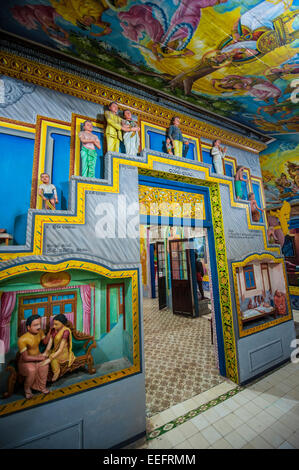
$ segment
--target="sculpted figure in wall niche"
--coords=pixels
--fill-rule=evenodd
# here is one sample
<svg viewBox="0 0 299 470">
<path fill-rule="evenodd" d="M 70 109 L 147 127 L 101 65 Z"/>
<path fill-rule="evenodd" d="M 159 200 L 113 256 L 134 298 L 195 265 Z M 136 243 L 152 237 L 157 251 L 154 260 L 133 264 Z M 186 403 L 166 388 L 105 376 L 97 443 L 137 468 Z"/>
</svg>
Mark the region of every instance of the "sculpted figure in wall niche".
<svg viewBox="0 0 299 470">
<path fill-rule="evenodd" d="M 261 214 L 259 213 L 264 211 L 264 209 L 259 208 L 255 199 L 255 197 L 254 193 L 250 192 L 248 196 L 248 200 L 250 201 L 250 206 L 251 210 L 252 220 L 255 222 L 259 222 L 260 220 Z"/>
<path fill-rule="evenodd" d="M 277 313 L 280 315 L 284 315 L 287 313 L 286 308 L 286 298 L 285 293 L 282 292 L 278 290 L 276 290 L 274 294 L 274 304 L 277 310 Z"/>
<path fill-rule="evenodd" d="M 79 137 L 82 144 L 81 151 L 81 170 L 82 176 L 94 178 L 95 176 L 95 170 L 97 157 L 97 153 L 95 147 L 101 150 L 101 147 L 99 139 L 96 135 L 92 133 L 93 129 L 92 122 L 87 120 L 83 124 L 83 131 L 79 132 Z"/>
<path fill-rule="evenodd" d="M 236 170 L 235 179 L 235 188 L 236 198 L 239 199 L 243 199 L 244 195 L 243 196 L 242 181 L 246 182 L 247 181 L 244 175 L 244 171 L 245 167 L 243 166 L 238 166 Z"/>
<path fill-rule="evenodd" d="M 44 363 L 47 357 L 45 353 L 41 355 L 39 348 L 40 343 L 42 342 L 46 344 L 48 340 L 41 328 L 41 321 L 39 315 L 32 315 L 27 319 L 26 324 L 27 332 L 18 339 L 18 347 L 20 356 L 18 362 L 18 371 L 21 376 L 25 377 L 24 388 L 26 398 L 28 399 L 32 397 L 32 390 L 40 391 L 45 394 L 50 393 L 46 386 L 49 365 Z"/>
<path fill-rule="evenodd" d="M 140 141 L 138 132 L 140 129 L 138 126 L 136 121 L 132 119 L 132 115 L 130 110 L 126 109 L 123 114 L 124 114 L 124 118 L 122 121 L 122 126 L 129 126 L 131 130 L 129 131 L 123 131 L 123 138 L 126 151 L 126 154 L 130 156 L 136 156 L 138 152 L 139 148 Z M 138 130 L 132 130 L 136 128 Z"/>
<path fill-rule="evenodd" d="M 183 138 L 182 132 L 179 127 L 180 123 L 180 118 L 176 116 L 172 118 L 170 127 L 168 128 L 167 135 L 166 143 L 167 153 L 177 156 L 182 157 L 187 155 L 189 146 L 189 141 Z"/>
<path fill-rule="evenodd" d="M 56 381 L 60 374 L 60 368 L 61 364 L 67 363 L 68 367 L 72 365 L 75 359 L 74 353 L 72 351 L 72 334 L 70 329 L 66 325 L 68 321 L 65 315 L 59 314 L 54 317 L 53 327 L 50 331 L 49 340 L 44 354 L 49 357 L 43 362 L 42 362 L 41 366 L 46 366 L 50 363 L 53 375 L 52 378 L 52 382 Z"/>
<path fill-rule="evenodd" d="M 222 140 L 218 139 L 213 142 L 212 150 L 211 148 L 211 153 L 213 160 L 214 167 L 217 174 L 223 175 L 223 159 L 226 153 L 227 149 L 227 147 L 222 148 L 221 145 L 221 141 Z"/>
<path fill-rule="evenodd" d="M 42 197 L 43 201 L 44 208 L 47 209 L 55 210 L 56 207 L 55 204 L 58 203 L 58 200 L 56 188 L 53 184 L 50 183 L 50 178 L 48 174 L 43 172 L 40 176 L 42 183 L 39 187 L 38 194 Z"/>
<path fill-rule="evenodd" d="M 139 128 L 138 126 L 134 127 L 124 124 L 122 118 L 118 114 L 118 104 L 115 102 L 111 102 L 109 105 L 109 110 L 105 111 L 105 116 L 107 123 L 105 132 L 107 144 L 107 151 L 119 152 L 120 143 L 123 139 L 122 135 L 122 131 L 127 132 L 138 132 Z"/>
</svg>

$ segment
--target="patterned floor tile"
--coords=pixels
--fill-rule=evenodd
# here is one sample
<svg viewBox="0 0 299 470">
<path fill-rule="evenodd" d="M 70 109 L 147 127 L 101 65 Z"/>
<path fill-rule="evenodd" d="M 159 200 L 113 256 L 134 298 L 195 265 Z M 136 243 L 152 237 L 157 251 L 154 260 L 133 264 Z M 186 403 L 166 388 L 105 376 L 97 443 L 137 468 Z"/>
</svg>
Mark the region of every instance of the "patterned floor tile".
<svg viewBox="0 0 299 470">
<path fill-rule="evenodd" d="M 175 315 L 168 309 L 159 310 L 157 299 L 144 299 L 144 335 L 146 378 L 146 397 L 147 417 L 152 416 L 176 404 L 186 400 L 226 381 L 224 377 L 220 376 L 215 357 L 214 347 L 211 343 L 211 336 L 210 323 L 204 317 L 192 318 Z"/>
</svg>

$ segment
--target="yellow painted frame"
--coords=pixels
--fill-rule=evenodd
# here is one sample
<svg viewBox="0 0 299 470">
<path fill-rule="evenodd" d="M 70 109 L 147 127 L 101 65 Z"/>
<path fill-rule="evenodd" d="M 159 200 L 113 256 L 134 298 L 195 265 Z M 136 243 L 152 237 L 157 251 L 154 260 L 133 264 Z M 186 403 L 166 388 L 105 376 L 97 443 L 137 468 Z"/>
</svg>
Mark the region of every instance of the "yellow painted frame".
<svg viewBox="0 0 299 470">
<path fill-rule="evenodd" d="M 36 128 L 35 124 L 25 123 L 27 122 L 18 121 L 2 117 L 0 117 L 0 127 L 27 132 L 34 134 L 36 133 Z"/>
<path fill-rule="evenodd" d="M 100 122 L 95 119 L 77 114 L 72 113 L 71 132 L 71 148 L 70 171 L 70 176 L 75 175 L 80 176 L 80 153 L 81 145 L 79 137 L 79 133 L 81 130 L 81 124 L 87 120 L 91 121 L 94 127 L 98 129 L 103 130 L 104 135 L 104 122 Z"/>
<path fill-rule="evenodd" d="M 288 321 L 292 319 L 292 313 L 290 301 L 288 293 L 288 285 L 285 267 L 284 260 L 283 258 L 276 258 L 270 254 L 254 254 L 247 257 L 244 261 L 238 262 L 233 262 L 232 265 L 233 276 L 235 292 L 235 296 L 237 309 L 238 322 L 239 330 L 239 336 L 244 337 L 253 334 L 284 322 Z M 237 282 L 237 275 L 236 270 L 237 268 L 246 266 L 247 264 L 256 260 L 265 260 L 270 258 L 274 263 L 281 264 L 283 269 L 285 284 L 287 304 L 289 313 L 281 318 L 279 318 L 261 325 L 244 330 L 242 325 L 240 305 L 238 285 Z"/>
<path fill-rule="evenodd" d="M 43 404 L 94 388 L 137 373 L 141 371 L 140 344 L 140 338 L 139 333 L 140 329 L 139 320 L 139 304 L 138 281 L 138 270 L 119 271 L 113 271 L 94 263 L 77 260 L 68 260 L 55 265 L 43 262 L 39 263 L 32 262 L 9 268 L 4 271 L 0 272 L 0 281 L 17 275 L 24 274 L 35 271 L 48 272 L 58 272 L 70 269 L 77 269 L 86 270 L 106 277 L 110 279 L 119 279 L 130 278 L 132 282 L 132 317 L 134 337 L 133 338 L 133 366 L 98 377 L 92 376 L 84 381 L 55 390 L 46 395 L 42 394 L 35 395 L 30 399 L 23 399 L 0 405 L 0 416 L 7 415 L 19 411 Z"/>
<path fill-rule="evenodd" d="M 48 128 L 55 127 L 55 129 L 59 129 L 71 131 L 71 124 L 63 121 L 56 120 L 49 118 L 41 116 L 37 116 L 36 135 L 34 154 L 33 175 L 32 182 L 31 203 L 31 207 L 38 209 L 42 209 L 42 199 L 38 195 L 38 187 L 40 183 L 40 174 L 45 172 L 46 142 L 47 138 L 47 134 Z"/>
</svg>

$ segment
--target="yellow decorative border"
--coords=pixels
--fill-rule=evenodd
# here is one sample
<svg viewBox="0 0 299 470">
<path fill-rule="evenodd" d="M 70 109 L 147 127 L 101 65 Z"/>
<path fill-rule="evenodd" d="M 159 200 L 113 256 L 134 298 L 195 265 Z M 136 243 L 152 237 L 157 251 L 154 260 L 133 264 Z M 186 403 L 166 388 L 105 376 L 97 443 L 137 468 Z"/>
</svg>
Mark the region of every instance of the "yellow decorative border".
<svg viewBox="0 0 299 470">
<path fill-rule="evenodd" d="M 51 272 L 57 272 L 72 269 L 86 270 L 106 277 L 112 279 L 131 278 L 132 282 L 132 301 L 133 343 L 133 365 L 125 369 L 110 373 L 100 377 L 90 376 L 91 378 L 75 384 L 55 390 L 46 395 L 42 394 L 35 395 L 32 399 L 23 399 L 0 405 L 0 416 L 2 416 L 43 404 L 97 387 L 110 382 L 132 375 L 141 371 L 140 356 L 139 317 L 138 270 L 118 271 L 113 271 L 93 263 L 75 260 L 70 260 L 55 265 L 43 262 L 39 263 L 30 263 L 16 266 L 0 272 L 0 281 L 14 276 L 34 271 Z"/>
<path fill-rule="evenodd" d="M 219 138 L 226 144 L 232 145 L 236 147 L 258 153 L 265 149 L 266 145 L 245 137 L 198 120 L 181 113 L 175 113 L 164 107 L 154 104 L 130 94 L 126 93 L 104 86 L 99 83 L 59 69 L 52 66 L 45 65 L 35 61 L 10 53 L 4 51 L 0 51 L 0 73 L 61 92 L 103 105 L 107 105 L 111 101 L 117 101 L 121 106 L 130 108 L 134 114 L 143 120 L 152 121 L 163 126 L 168 126 L 171 118 L 175 114 L 179 116 L 181 120 L 181 129 L 186 135 L 191 128 L 198 137 L 205 137 L 211 139 Z"/>
<path fill-rule="evenodd" d="M 35 215 L 35 220 L 33 242 L 33 251 L 20 253 L 18 252 L 10 253 L 0 252 L 0 263 L 5 260 L 42 254 L 43 228 L 45 224 L 85 224 L 85 191 L 119 193 L 119 166 L 122 164 L 143 169 L 153 169 L 154 163 L 158 162 L 175 166 L 179 168 L 195 170 L 205 174 L 204 180 L 216 183 L 223 183 L 229 186 L 231 207 L 235 207 L 242 208 L 246 210 L 248 228 L 252 230 L 258 230 L 262 232 L 265 249 L 281 254 L 279 247 L 274 247 L 268 246 L 267 239 L 266 230 L 264 225 L 252 225 L 250 218 L 250 211 L 248 203 L 234 201 L 233 181 L 229 181 L 218 176 L 210 176 L 208 168 L 199 166 L 188 161 L 180 161 L 161 157 L 154 155 L 148 154 L 148 162 L 146 163 L 136 160 L 131 160 L 121 157 L 113 157 L 112 162 L 113 168 L 112 172 L 113 176 L 113 182 L 112 186 L 82 182 L 78 182 L 77 187 L 77 212 L 76 216 L 55 215 L 55 210 L 50 215 L 40 214 Z M 192 181 L 196 185 L 202 184 L 203 181 L 196 178 L 187 178 Z M 170 179 L 171 174 L 167 173 L 167 178 Z"/>
<path fill-rule="evenodd" d="M 35 134 L 35 124 L 32 124 L 20 121 L 10 119 L 2 117 L 0 117 L 0 127 L 2 127 L 21 131 L 30 133 Z"/>
<path fill-rule="evenodd" d="M 205 212 L 204 195 L 184 191 L 168 189 L 169 188 L 154 187 L 139 185 L 139 204 L 144 205 L 140 207 L 140 214 L 143 215 L 164 216 L 171 217 L 181 217 L 200 220 L 204 220 L 206 216 Z M 181 211 L 183 204 L 190 204 L 190 211 L 185 213 Z M 171 205 L 177 203 L 180 205 L 180 210 L 177 215 L 174 208 L 172 209 Z M 196 210 L 196 203 L 201 205 L 200 210 Z M 152 208 L 156 209 L 156 213 L 151 212 Z M 152 206 L 157 203 L 156 207 Z M 167 207 L 163 207 L 165 203 Z M 165 215 L 163 212 L 165 208 Z"/>
<path fill-rule="evenodd" d="M 235 295 L 237 310 L 239 330 L 239 336 L 244 337 L 260 331 L 264 330 L 268 328 L 292 319 L 292 313 L 290 301 L 288 293 L 288 285 L 285 267 L 283 258 L 276 258 L 270 254 L 254 254 L 247 257 L 244 261 L 240 262 L 233 262 L 232 265 L 233 277 L 234 281 Z M 256 260 L 264 260 L 266 259 L 271 259 L 274 263 L 281 264 L 283 269 L 285 283 L 287 304 L 289 313 L 285 316 L 255 327 L 244 330 L 241 319 L 241 315 L 239 295 L 239 291 L 237 281 L 236 269 L 239 267 L 244 267 L 249 263 Z"/>
</svg>

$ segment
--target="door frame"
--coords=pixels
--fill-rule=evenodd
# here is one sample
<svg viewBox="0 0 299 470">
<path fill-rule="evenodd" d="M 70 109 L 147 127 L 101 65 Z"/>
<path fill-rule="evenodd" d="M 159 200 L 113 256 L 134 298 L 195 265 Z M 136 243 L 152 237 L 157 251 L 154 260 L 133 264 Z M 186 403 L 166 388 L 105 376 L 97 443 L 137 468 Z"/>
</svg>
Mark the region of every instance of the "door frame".
<svg viewBox="0 0 299 470">
<path fill-rule="evenodd" d="M 183 192 L 200 194 L 204 194 L 205 215 L 205 219 L 200 220 L 200 226 L 207 229 L 207 234 L 209 247 L 211 275 L 213 280 L 212 285 L 212 289 L 214 302 L 215 318 L 215 325 L 217 340 L 218 351 L 219 371 L 221 375 L 228 376 L 232 379 L 231 374 L 227 373 L 224 344 L 224 337 L 221 312 L 219 284 L 219 280 L 217 263 L 215 245 L 215 240 L 213 226 L 213 220 L 211 206 L 211 199 L 210 188 L 205 181 L 198 180 L 198 185 L 191 184 L 180 181 L 167 180 L 167 179 L 139 174 L 139 185 L 169 189 Z M 189 226 L 194 227 L 198 226 L 198 221 L 194 219 L 188 219 L 171 217 L 140 215 L 140 224 L 147 225 Z M 234 335 L 232 330 L 232 337 Z"/>
</svg>

